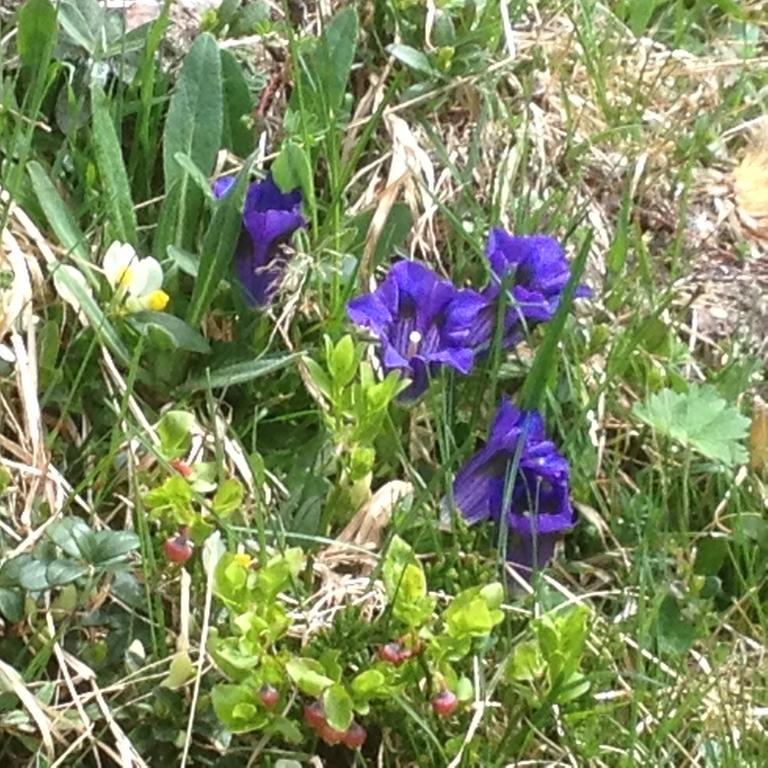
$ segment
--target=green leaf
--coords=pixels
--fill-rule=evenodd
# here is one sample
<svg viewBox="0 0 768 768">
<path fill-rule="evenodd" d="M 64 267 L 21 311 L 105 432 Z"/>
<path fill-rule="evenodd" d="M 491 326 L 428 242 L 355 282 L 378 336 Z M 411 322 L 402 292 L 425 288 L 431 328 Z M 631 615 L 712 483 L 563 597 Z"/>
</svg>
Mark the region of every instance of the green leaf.
<svg viewBox="0 0 768 768">
<path fill-rule="evenodd" d="M 656 627 L 657 637 L 660 650 L 679 655 L 686 653 L 693 643 L 696 637 L 695 628 L 682 615 L 677 601 L 673 595 L 667 594 L 658 609 Z"/>
<path fill-rule="evenodd" d="M 205 177 L 210 176 L 221 141 L 223 122 L 223 90 L 220 53 L 215 38 L 204 32 L 196 38 L 185 59 L 170 101 L 163 137 L 164 171 L 166 194 L 175 187 L 175 200 L 169 200 L 167 205 L 176 211 L 175 243 L 190 246 L 198 228 L 202 194 L 195 188 L 190 186 L 190 175 L 175 161 L 178 153 L 188 157 Z"/>
<path fill-rule="evenodd" d="M 744 463 L 747 459 L 747 452 L 743 442 L 748 432 L 750 421 L 720 397 L 715 386 L 691 384 L 687 393 L 679 393 L 666 389 L 649 397 L 644 403 L 636 403 L 633 410 L 635 415 L 659 433 L 665 435 L 713 460 L 719 461 L 728 466 Z"/>
<path fill-rule="evenodd" d="M 571 276 L 563 292 L 557 309 L 554 316 L 547 324 L 544 339 L 537 352 L 533 363 L 524 383 L 520 398 L 520 406 L 527 409 L 538 409 L 542 399 L 555 380 L 561 356 L 559 345 L 571 307 L 575 291 L 581 278 L 591 246 L 592 235 L 589 231 L 571 267 Z"/>
<path fill-rule="evenodd" d="M 142 311 L 129 315 L 129 321 L 140 333 L 144 334 L 154 331 L 172 348 L 202 354 L 207 354 L 211 351 L 208 341 L 194 328 L 180 318 L 165 312 Z"/>
<path fill-rule="evenodd" d="M 355 676 L 351 681 L 350 688 L 354 697 L 365 700 L 375 697 L 386 695 L 389 689 L 386 678 L 382 672 L 376 669 L 368 669 Z"/>
<path fill-rule="evenodd" d="M 156 426 L 157 433 L 160 440 L 160 447 L 163 454 L 168 460 L 184 456 L 190 449 L 193 429 L 195 425 L 195 417 L 189 412 L 178 410 L 171 410 L 164 413 Z"/>
<path fill-rule="evenodd" d="M 353 704 L 350 696 L 343 685 L 335 684 L 325 690 L 323 694 L 323 705 L 327 720 L 330 726 L 340 731 L 346 731 L 352 723 L 353 715 Z"/>
<path fill-rule="evenodd" d="M 420 73 L 432 76 L 440 76 L 439 72 L 432 64 L 428 56 L 424 53 L 408 45 L 402 44 L 389 44 L 386 49 L 388 54 L 392 56 L 411 69 Z"/>
<path fill-rule="evenodd" d="M 90 561 L 95 542 L 94 533 L 84 520 L 78 517 L 66 517 L 51 524 L 46 531 L 46 536 L 71 557 Z"/>
<path fill-rule="evenodd" d="M 160 686 L 172 689 L 180 688 L 195 676 L 196 670 L 187 652 L 181 651 L 174 655 L 170 665 L 168 676 L 160 682 Z"/>
<path fill-rule="evenodd" d="M 426 580 L 423 567 L 416 557 L 411 547 L 399 536 L 395 535 L 390 543 L 383 565 L 382 574 L 387 595 L 393 603 L 393 615 L 413 628 L 419 627 L 430 618 L 433 607 L 433 600 L 427 595 Z"/>
<path fill-rule="evenodd" d="M 288 354 L 286 355 L 267 355 L 255 360 L 237 363 L 222 367 L 210 372 L 210 376 L 197 378 L 187 382 L 180 388 L 181 393 L 185 393 L 231 386 L 248 382 L 272 373 L 293 363 L 301 354 Z"/>
<path fill-rule="evenodd" d="M 94 533 L 94 546 L 93 551 L 88 561 L 93 564 L 104 567 L 123 560 L 128 553 L 138 549 L 140 544 L 138 536 L 132 531 L 126 530 L 101 530 Z"/>
<path fill-rule="evenodd" d="M 351 5 L 335 14 L 325 28 L 317 50 L 312 62 L 316 67 L 313 74 L 319 77 L 327 107 L 335 112 L 341 104 L 354 58 L 358 29 L 357 13 Z"/>
<path fill-rule="evenodd" d="M 350 383 L 356 374 L 358 366 L 358 360 L 357 351 L 353 339 L 351 335 L 345 335 L 332 349 L 328 357 L 328 369 L 335 383 L 339 387 L 344 387 Z"/>
<path fill-rule="evenodd" d="M 49 0 L 26 0 L 19 11 L 17 33 L 17 48 L 22 64 L 32 72 L 48 65 L 49 55 L 55 44 L 58 29 L 57 24 L 57 10 Z"/>
<path fill-rule="evenodd" d="M 122 364 L 128 367 L 131 363 L 131 355 L 125 346 L 112 325 L 92 296 L 66 269 L 59 269 L 62 263 L 56 261 L 47 263 L 48 270 L 55 282 L 60 281 L 77 300 L 80 308 L 89 321 L 90 326 L 104 344 L 118 359 Z"/>
<path fill-rule="evenodd" d="M 290 678 L 303 693 L 312 696 L 318 696 L 326 689 L 333 685 L 334 681 L 324 674 L 324 668 L 317 660 L 299 657 L 289 660 L 286 664 L 286 671 Z"/>
<path fill-rule="evenodd" d="M 180 166 L 204 197 L 208 199 L 212 204 L 215 200 L 211 185 L 208 178 L 192 160 L 188 155 L 182 152 L 178 152 L 173 156 L 176 163 Z"/>
<path fill-rule="evenodd" d="M 488 635 L 494 627 L 503 620 L 503 612 L 497 609 L 491 609 L 488 602 L 481 593 L 479 587 L 473 587 L 459 593 L 447 608 L 444 615 L 448 633 L 456 638 L 469 637 L 483 637 Z"/>
<path fill-rule="evenodd" d="M 45 579 L 49 587 L 59 586 L 70 583 L 88 573 L 89 569 L 86 565 L 67 559 L 57 559 L 45 564 Z"/>
<path fill-rule="evenodd" d="M 198 273 L 199 261 L 198 257 L 185 250 L 170 244 L 167 248 L 168 255 L 178 269 L 188 275 L 196 278 Z"/>
<path fill-rule="evenodd" d="M 164 170 L 166 191 L 184 174 L 174 159 L 177 153 L 188 155 L 203 174 L 210 175 L 220 145 L 223 117 L 223 101 L 220 51 L 214 37 L 206 32 L 196 38 L 185 59 L 170 101 L 163 138 L 164 148 Z"/>
<path fill-rule="evenodd" d="M 227 518 L 242 505 L 245 491 L 244 487 L 240 481 L 235 478 L 228 478 L 220 485 L 215 494 L 212 503 L 213 512 L 221 517 Z"/>
<path fill-rule="evenodd" d="M 546 663 L 540 651 L 538 642 L 531 640 L 517 645 L 507 666 L 506 673 L 510 679 L 521 681 L 533 681 L 541 677 L 546 669 Z"/>
<path fill-rule="evenodd" d="M 222 279 L 230 271 L 235 251 L 242 230 L 242 212 L 251 169 L 256 157 L 252 155 L 246 162 L 238 175 L 235 185 L 217 204 L 211 221 L 204 237 L 198 275 L 187 312 L 187 321 L 193 326 L 198 325 L 214 298 Z"/>
<path fill-rule="evenodd" d="M 17 589 L 2 587 L 0 590 L 0 614 L 4 617 L 6 621 L 15 623 L 23 619 L 24 595 L 22 591 Z"/>
<path fill-rule="evenodd" d="M 305 199 L 309 199 L 311 193 L 313 176 L 309 154 L 306 150 L 293 141 L 285 141 L 282 146 L 270 169 L 274 180 L 280 189 L 284 190 L 301 189 Z"/>
<path fill-rule="evenodd" d="M 255 142 L 253 129 L 248 126 L 247 122 L 250 118 L 254 105 L 251 92 L 240 65 L 234 55 L 226 50 L 220 50 L 221 57 L 224 101 L 222 145 L 230 150 L 237 156 L 244 157 L 250 154 L 254 149 Z"/>
<path fill-rule="evenodd" d="M 98 287 L 98 282 L 94 277 L 88 265 L 91 260 L 91 255 L 85 238 L 78 226 L 77 222 L 44 169 L 37 161 L 32 161 L 26 166 L 36 196 L 50 225 L 63 248 L 74 256 L 78 262 L 78 266 L 84 273 L 93 287 Z"/>
<path fill-rule="evenodd" d="M 134 245 L 138 245 L 137 232 L 137 222 L 127 174 L 123 160 L 121 146 L 108 107 L 106 96 L 98 83 L 94 82 L 91 88 L 92 110 L 92 138 L 96 162 L 105 196 L 104 203 L 115 239 Z"/>
<path fill-rule="evenodd" d="M 100 49 L 100 41 L 104 28 L 104 10 L 96 0 L 60 0 L 59 7 L 59 22 L 63 35 L 73 44 L 82 48 L 94 57 Z"/>
<path fill-rule="evenodd" d="M 218 684 L 211 689 L 211 701 L 215 714 L 228 730 L 233 733 L 243 733 L 262 728 L 269 722 L 269 718 L 258 701 L 255 690 L 250 686 L 242 685 Z"/>
</svg>

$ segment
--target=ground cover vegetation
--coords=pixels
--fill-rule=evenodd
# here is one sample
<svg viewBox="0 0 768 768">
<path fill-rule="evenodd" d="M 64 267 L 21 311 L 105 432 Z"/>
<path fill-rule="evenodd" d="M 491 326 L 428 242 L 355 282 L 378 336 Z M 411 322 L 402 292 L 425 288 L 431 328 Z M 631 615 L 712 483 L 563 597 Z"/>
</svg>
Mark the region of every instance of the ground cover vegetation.
<svg viewBox="0 0 768 768">
<path fill-rule="evenodd" d="M 94 0 L 23 0 L 0 11 L 0 762 L 32 766 L 451 766 L 565 765 L 756 766 L 766 764 L 766 617 L 768 411 L 765 405 L 768 209 L 768 10 L 764 2 L 488 2 L 468 0 L 275 3 L 229 0 L 185 16 L 174 3 L 99 3 Z"/>
</svg>

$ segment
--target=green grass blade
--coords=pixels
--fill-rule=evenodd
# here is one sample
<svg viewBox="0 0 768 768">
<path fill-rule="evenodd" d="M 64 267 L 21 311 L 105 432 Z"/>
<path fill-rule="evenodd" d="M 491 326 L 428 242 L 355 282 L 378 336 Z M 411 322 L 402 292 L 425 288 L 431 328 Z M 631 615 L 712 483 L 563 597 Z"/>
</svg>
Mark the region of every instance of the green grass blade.
<svg viewBox="0 0 768 768">
<path fill-rule="evenodd" d="M 103 189 L 106 196 L 105 205 L 109 216 L 112 232 L 115 238 L 134 245 L 138 245 L 136 217 L 127 174 L 120 144 L 109 110 L 105 94 L 99 85 L 94 83 L 91 89 L 93 115 L 92 120 L 92 135 L 96 161 Z"/>
<path fill-rule="evenodd" d="M 521 406 L 528 409 L 539 408 L 544 394 L 556 375 L 560 353 L 558 348 L 572 304 L 575 291 L 581 278 L 592 241 L 592 233 L 589 231 L 572 265 L 571 277 L 563 292 L 559 305 L 552 320 L 548 322 L 545 335 L 523 386 L 521 394 Z"/>
<path fill-rule="evenodd" d="M 197 391 L 226 387 L 245 383 L 272 373 L 286 367 L 296 361 L 302 355 L 298 354 L 267 355 L 257 359 L 233 364 L 218 368 L 209 375 L 192 379 L 180 387 L 180 392 L 185 394 Z"/>
<path fill-rule="evenodd" d="M 204 239 L 198 278 L 195 283 L 187 315 L 187 320 L 191 326 L 197 326 L 213 300 L 220 282 L 227 272 L 231 264 L 242 227 L 242 211 L 251 168 L 256 157 L 252 155 L 240 171 L 233 189 L 218 203 Z"/>
</svg>

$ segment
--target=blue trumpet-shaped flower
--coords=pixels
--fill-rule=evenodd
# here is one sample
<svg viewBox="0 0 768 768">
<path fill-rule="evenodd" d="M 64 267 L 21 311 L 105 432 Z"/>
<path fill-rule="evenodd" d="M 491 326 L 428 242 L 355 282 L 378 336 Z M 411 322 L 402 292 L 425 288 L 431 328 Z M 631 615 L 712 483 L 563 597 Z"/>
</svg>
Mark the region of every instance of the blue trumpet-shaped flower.
<svg viewBox="0 0 768 768">
<path fill-rule="evenodd" d="M 299 189 L 284 193 L 278 188 L 270 175 L 262 181 L 252 183 L 247 191 L 243 214 L 243 229 L 236 250 L 236 271 L 242 285 L 247 301 L 254 306 L 264 306 L 271 300 L 285 271 L 285 262 L 282 256 L 280 246 L 288 241 L 298 228 L 306 226 L 306 222 L 301 213 L 301 193 Z M 218 198 L 228 193 L 235 181 L 235 177 L 223 177 L 213 184 L 213 193 Z"/>
<path fill-rule="evenodd" d="M 509 534 L 507 540 L 507 559 L 526 572 L 544 565 L 551 559 L 559 534 L 573 527 L 576 521 L 569 494 L 569 464 L 546 436 L 542 417 L 537 411 L 521 411 L 510 402 L 504 400 L 495 416 L 486 445 L 469 459 L 456 476 L 453 489 L 454 504 L 469 523 L 491 520 L 507 525 Z M 513 470 L 515 474 L 507 480 L 507 474 Z"/>
<path fill-rule="evenodd" d="M 508 287 L 502 339 L 503 346 L 508 346 L 522 340 L 526 327 L 551 319 L 555 312 L 571 273 L 563 248 L 555 238 L 544 235 L 515 236 L 497 226 L 491 230 L 486 248 L 486 255 L 490 263 L 491 280 L 482 293 L 488 304 L 479 315 L 473 334 L 473 341 L 480 350 L 487 349 L 492 340 L 497 321 L 497 304 L 503 285 Z M 583 285 L 576 288 L 575 297 L 585 297 L 591 295 L 589 288 Z"/>
<path fill-rule="evenodd" d="M 381 359 L 385 371 L 398 370 L 412 381 L 400 397 L 404 400 L 411 400 L 421 395 L 427 388 L 430 379 L 441 366 L 448 366 L 466 374 L 472 370 L 475 355 L 470 345 L 471 330 L 479 312 L 485 305 L 485 300 L 475 291 L 456 289 L 450 281 L 444 280 L 423 264 L 413 261 L 401 261 L 392 266 L 386 278 L 374 292 L 356 298 L 349 302 L 348 313 L 352 321 L 371 330 L 381 342 Z"/>
</svg>

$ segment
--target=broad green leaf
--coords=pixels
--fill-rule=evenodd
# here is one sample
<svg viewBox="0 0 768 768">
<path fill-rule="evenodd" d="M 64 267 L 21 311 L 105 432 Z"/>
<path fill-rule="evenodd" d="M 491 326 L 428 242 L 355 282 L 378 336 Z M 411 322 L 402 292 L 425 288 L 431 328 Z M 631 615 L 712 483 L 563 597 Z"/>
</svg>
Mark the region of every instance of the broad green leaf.
<svg viewBox="0 0 768 768">
<path fill-rule="evenodd" d="M 175 244 L 190 245 L 197 231 L 202 195 L 190 182 L 190 177 L 177 162 L 176 157 L 179 153 L 188 156 L 205 177 L 211 174 L 217 153 L 221 146 L 223 119 L 223 91 L 220 53 L 215 38 L 206 32 L 196 38 L 185 59 L 172 95 L 165 124 L 163 143 L 165 188 L 167 193 L 178 184 Z"/>
<path fill-rule="evenodd" d="M 0 590 L 0 614 L 4 617 L 6 621 L 14 623 L 20 621 L 23 617 L 24 599 L 24 595 L 22 591 L 18 589 L 2 587 Z"/>
<path fill-rule="evenodd" d="M 323 693 L 323 704 L 327 720 L 330 726 L 340 731 L 346 731 L 352 723 L 353 715 L 353 704 L 350 696 L 343 685 L 335 684 L 328 688 Z"/>
<path fill-rule="evenodd" d="M 213 512 L 221 517 L 228 517 L 241 507 L 245 491 L 241 482 L 235 478 L 228 478 L 220 485 L 215 494 L 212 503 Z"/>
<path fill-rule="evenodd" d="M 546 663 L 541 653 L 537 642 L 532 640 L 517 644 L 505 671 L 510 679 L 521 681 L 532 681 L 538 679 L 545 673 Z"/>
<path fill-rule="evenodd" d="M 297 360 L 301 354 L 289 354 L 285 355 L 267 355 L 255 360 L 237 363 L 222 367 L 210 372 L 210 376 L 200 377 L 187 382 L 180 388 L 180 392 L 187 393 L 202 390 L 213 389 L 232 386 L 248 382 L 272 373 L 285 367 Z"/>
<path fill-rule="evenodd" d="M 138 549 L 140 544 L 138 536 L 133 531 L 125 530 L 101 530 L 94 533 L 94 548 L 89 560 L 92 564 L 104 567 L 122 559 L 130 552 Z"/>
<path fill-rule="evenodd" d="M 333 685 L 334 681 L 324 674 L 324 668 L 317 660 L 305 658 L 293 658 L 286 663 L 286 671 L 290 678 L 303 693 L 312 696 L 318 696 L 326 689 Z"/>
<path fill-rule="evenodd" d="M 222 145 L 240 157 L 248 156 L 255 148 L 254 130 L 247 123 L 250 118 L 254 105 L 249 86 L 246 80 L 241 67 L 234 55 L 226 50 L 221 50 L 221 57 L 224 99 L 223 126 Z"/>
<path fill-rule="evenodd" d="M 344 387 L 350 383 L 356 374 L 358 366 L 358 362 L 357 351 L 352 336 L 347 334 L 333 347 L 328 356 L 328 369 L 335 383 L 339 387 Z"/>
<path fill-rule="evenodd" d="M 387 680 L 383 673 L 375 669 L 368 669 L 360 673 L 352 679 L 350 686 L 352 693 L 356 698 L 360 698 L 366 700 L 373 697 L 385 695 L 388 691 Z"/>
<path fill-rule="evenodd" d="M 318 79 L 324 94 L 326 106 L 335 112 L 341 104 L 354 58 L 358 29 L 357 14 L 353 6 L 349 6 L 337 12 L 325 28 L 315 55 L 310 62 L 317 67 L 313 73 Z"/>
<path fill-rule="evenodd" d="M 94 533 L 84 520 L 74 516 L 64 518 L 53 523 L 47 528 L 46 533 L 47 537 L 63 550 L 68 556 L 89 561 L 92 555 L 95 541 Z"/>
<path fill-rule="evenodd" d="M 17 47 L 22 64 L 32 72 L 48 65 L 49 55 L 55 44 L 58 29 L 57 24 L 57 10 L 49 0 L 26 0 L 19 11 L 17 33 Z"/>
<path fill-rule="evenodd" d="M 424 53 L 408 45 L 395 43 L 388 45 L 386 49 L 389 54 L 411 69 L 420 73 L 432 76 L 440 76 L 439 72 L 432 64 L 428 56 Z"/>
<path fill-rule="evenodd" d="M 181 319 L 166 312 L 142 311 L 129 316 L 129 322 L 142 333 L 154 332 L 173 349 L 183 350 L 200 354 L 206 354 L 210 352 L 210 347 L 208 342 L 197 330 Z"/>
<path fill-rule="evenodd" d="M 187 453 L 191 445 L 192 431 L 196 423 L 194 415 L 186 411 L 176 410 L 171 410 L 164 413 L 156 426 L 157 433 L 160 440 L 160 447 L 164 456 L 169 459 L 177 458 Z"/>
<path fill-rule="evenodd" d="M 274 180 L 280 189 L 289 190 L 301 188 L 305 200 L 310 199 L 311 195 L 313 174 L 309 154 L 305 149 L 293 141 L 285 141 L 282 146 L 270 169 Z"/>
<path fill-rule="evenodd" d="M 104 203 L 109 215 L 108 219 L 114 238 L 134 245 L 138 245 L 136 217 L 127 174 L 117 133 L 110 114 L 106 97 L 98 83 L 94 82 L 91 88 L 92 112 L 92 138 L 96 162 L 105 198 Z"/>
<path fill-rule="evenodd" d="M 241 685 L 217 684 L 211 691 L 211 701 L 215 714 L 231 733 L 243 733 L 262 728 L 268 723 L 268 716 L 258 701 L 255 690 L 251 686 Z"/>
<path fill-rule="evenodd" d="M 636 403 L 633 410 L 634 414 L 660 434 L 665 435 L 711 459 L 730 466 L 746 462 L 748 457 L 744 442 L 751 422 L 720 396 L 714 386 L 691 384 L 687 393 L 678 393 L 668 388 L 649 397 L 644 403 Z"/>
<path fill-rule="evenodd" d="M 447 608 L 444 615 L 448 633 L 456 638 L 469 637 L 483 637 L 489 634 L 494 627 L 503 620 L 503 611 L 496 609 L 492 609 L 482 594 L 479 587 L 473 587 L 459 593 Z"/>
<path fill-rule="evenodd" d="M 662 651 L 680 655 L 686 653 L 693 643 L 696 637 L 696 633 L 692 624 L 682 616 L 677 599 L 669 593 L 662 601 L 658 611 L 656 626 L 658 644 Z"/>
<path fill-rule="evenodd" d="M 221 281 L 231 270 L 234 254 L 242 230 L 242 212 L 251 169 L 256 156 L 251 156 L 240 171 L 233 187 L 217 204 L 211 221 L 203 241 L 198 277 L 195 283 L 187 314 L 187 321 L 193 326 L 198 325 L 216 295 Z"/>
<path fill-rule="evenodd" d="M 104 10 L 96 0 L 59 0 L 59 22 L 63 35 L 70 43 L 82 48 L 94 57 L 100 49 L 100 38 L 103 34 L 104 24 Z"/>
<path fill-rule="evenodd" d="M 88 573 L 89 569 L 88 566 L 68 559 L 57 559 L 50 562 L 46 563 L 45 574 L 45 579 L 49 587 L 59 586 L 70 583 Z"/>
<path fill-rule="evenodd" d="M 98 282 L 93 275 L 88 265 L 91 260 L 90 252 L 85 238 L 78 226 L 77 222 L 44 169 L 37 161 L 31 161 L 27 167 L 34 192 L 49 223 L 63 248 L 74 256 L 78 261 L 79 266 L 93 287 L 98 287 Z"/>
<path fill-rule="evenodd" d="M 393 615 L 413 628 L 419 627 L 428 620 L 432 613 L 433 601 L 427 593 L 426 579 L 422 565 L 417 559 L 411 547 L 399 536 L 395 535 L 390 543 L 382 568 L 382 575 L 388 597 L 393 604 Z"/>
<path fill-rule="evenodd" d="M 168 675 L 159 683 L 163 687 L 174 689 L 179 688 L 183 686 L 195 676 L 196 670 L 187 652 L 181 651 L 174 655 L 170 665 Z"/>
</svg>

